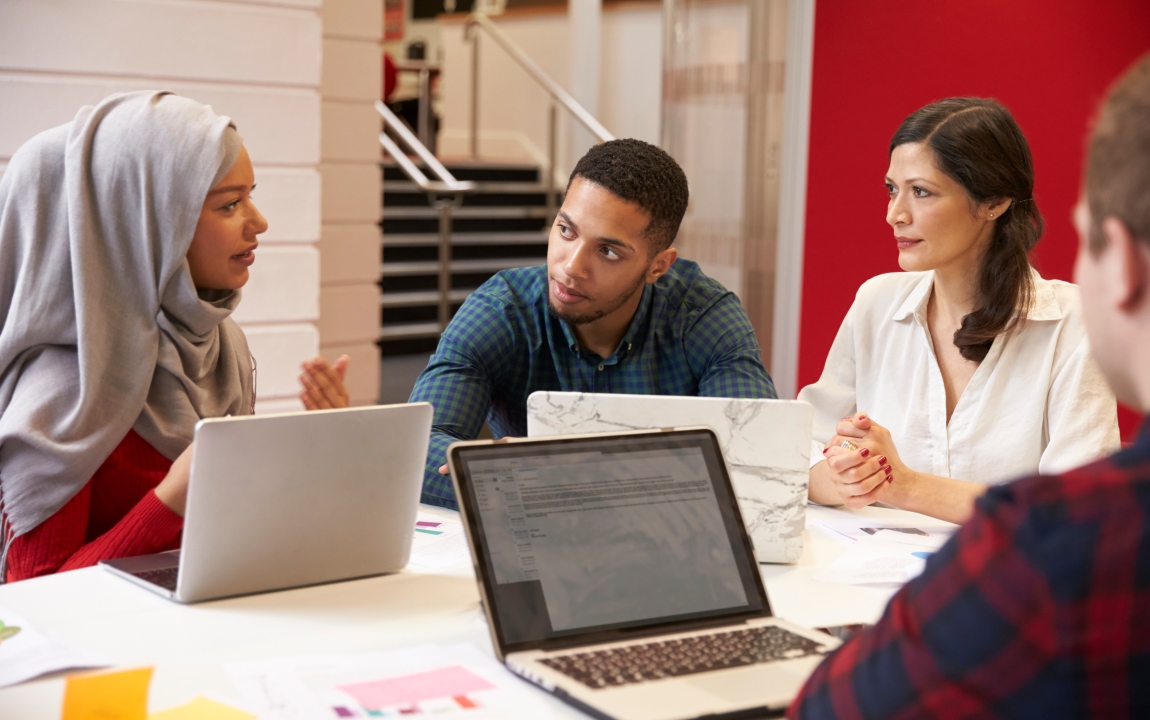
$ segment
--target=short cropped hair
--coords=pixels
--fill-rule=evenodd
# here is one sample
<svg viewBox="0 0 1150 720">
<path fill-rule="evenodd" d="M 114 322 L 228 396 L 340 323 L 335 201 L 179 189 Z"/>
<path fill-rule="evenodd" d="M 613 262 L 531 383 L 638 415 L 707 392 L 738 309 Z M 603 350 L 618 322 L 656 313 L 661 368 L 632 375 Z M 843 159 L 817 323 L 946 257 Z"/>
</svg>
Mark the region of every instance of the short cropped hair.
<svg viewBox="0 0 1150 720">
<path fill-rule="evenodd" d="M 671 156 L 657 146 L 635 139 L 617 139 L 594 146 L 580 159 L 571 176 L 567 188 L 578 177 L 603 188 L 627 202 L 637 205 L 651 217 L 644 235 L 651 241 L 649 254 L 653 256 L 669 247 L 675 238 L 687 207 L 689 194 L 687 179 L 682 169 Z"/>
<path fill-rule="evenodd" d="M 1150 52 L 1135 62 L 1112 86 L 1101 108 L 1090 138 L 1086 168 L 1086 198 L 1092 219 L 1090 246 L 1095 253 L 1105 248 L 1106 241 L 1101 231 L 1101 223 L 1105 217 L 1116 217 L 1124 223 L 1134 237 L 1150 244 Z"/>
</svg>

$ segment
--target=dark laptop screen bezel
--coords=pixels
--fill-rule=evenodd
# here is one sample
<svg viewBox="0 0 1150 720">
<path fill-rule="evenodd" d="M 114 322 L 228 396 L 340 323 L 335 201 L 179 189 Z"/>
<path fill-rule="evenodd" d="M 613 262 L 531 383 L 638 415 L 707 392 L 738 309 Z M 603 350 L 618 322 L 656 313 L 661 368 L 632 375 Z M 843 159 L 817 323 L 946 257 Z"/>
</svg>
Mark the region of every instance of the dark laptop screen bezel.
<svg viewBox="0 0 1150 720">
<path fill-rule="evenodd" d="M 771 610 L 750 538 L 740 512 L 732 482 L 717 437 L 709 427 L 540 438 L 520 438 L 495 441 L 457 442 L 448 448 L 448 460 L 462 517 L 469 537 L 472 556 L 492 637 L 500 658 L 510 653 L 532 650 L 552 650 L 584 645 L 618 641 L 703 627 L 734 624 L 747 620 L 771 616 Z M 492 566 L 468 468 L 459 455 L 478 451 L 485 455 L 504 456 L 509 452 L 526 455 L 547 451 L 570 452 L 570 447 L 620 438 L 633 438 L 638 441 L 694 440 L 701 449 L 705 443 L 715 457 L 723 487 L 731 501 L 732 512 L 720 506 L 729 537 L 735 535 L 747 561 L 754 566 L 749 578 L 760 607 L 749 605 L 739 609 L 686 620 L 678 619 L 633 627 L 578 632 L 556 637 L 520 642 L 507 642 L 499 616 L 494 607 Z M 748 578 L 740 566 L 740 574 L 746 586 Z"/>
</svg>

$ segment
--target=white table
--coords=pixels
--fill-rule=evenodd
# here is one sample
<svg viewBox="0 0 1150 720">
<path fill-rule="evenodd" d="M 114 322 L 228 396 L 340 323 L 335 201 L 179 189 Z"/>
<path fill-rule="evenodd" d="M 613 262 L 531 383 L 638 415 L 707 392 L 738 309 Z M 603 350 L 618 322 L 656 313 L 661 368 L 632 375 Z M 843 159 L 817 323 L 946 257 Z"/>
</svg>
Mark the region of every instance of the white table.
<svg viewBox="0 0 1150 720">
<path fill-rule="evenodd" d="M 239 697 L 223 670 L 224 663 L 290 655 L 383 650 L 429 642 L 469 642 L 490 652 L 491 645 L 471 567 L 465 565 L 435 574 L 406 571 L 393 575 L 185 606 L 161 598 L 96 567 L 0 586 L 0 605 L 19 613 L 43 631 L 70 644 L 106 655 L 119 666 L 155 666 L 150 695 L 151 711 L 175 706 L 202 694 L 239 701 Z M 802 625 L 822 627 L 876 621 L 892 591 L 868 587 L 830 585 L 812 581 L 811 576 L 846 549 L 822 531 L 810 526 L 810 519 L 836 516 L 846 510 L 810 507 L 805 551 L 798 565 L 760 566 L 775 614 Z M 0 718 L 59 720 L 64 680 L 55 676 L 0 690 Z M 546 698 L 557 719 L 585 717 L 557 700 Z M 872 517 L 922 517 L 896 510 L 869 508 L 856 513 Z M 450 517 L 457 514 L 425 506 L 426 511 Z"/>
</svg>

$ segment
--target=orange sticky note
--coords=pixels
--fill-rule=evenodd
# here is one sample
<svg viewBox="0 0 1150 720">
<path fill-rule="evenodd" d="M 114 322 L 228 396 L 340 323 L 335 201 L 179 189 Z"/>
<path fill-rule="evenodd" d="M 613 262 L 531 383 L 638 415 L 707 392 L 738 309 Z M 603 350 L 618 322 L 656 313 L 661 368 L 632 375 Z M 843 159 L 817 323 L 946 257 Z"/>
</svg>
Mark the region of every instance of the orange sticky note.
<svg viewBox="0 0 1150 720">
<path fill-rule="evenodd" d="M 148 691 L 153 668 L 148 667 L 128 670 L 83 674 L 67 677 L 62 716 L 62 720 L 147 720 L 147 709 Z"/>
<path fill-rule="evenodd" d="M 163 711 L 151 714 L 147 720 L 254 720 L 255 716 L 224 704 L 201 696 L 183 705 Z"/>
</svg>

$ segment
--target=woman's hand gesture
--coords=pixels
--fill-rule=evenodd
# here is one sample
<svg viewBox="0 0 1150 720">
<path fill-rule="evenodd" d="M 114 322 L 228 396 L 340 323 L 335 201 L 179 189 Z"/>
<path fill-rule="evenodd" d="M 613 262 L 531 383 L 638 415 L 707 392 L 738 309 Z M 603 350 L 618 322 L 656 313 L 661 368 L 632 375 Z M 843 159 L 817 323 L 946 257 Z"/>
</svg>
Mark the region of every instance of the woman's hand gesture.
<svg viewBox="0 0 1150 720">
<path fill-rule="evenodd" d="M 303 363 L 299 377 L 302 387 L 299 397 L 307 410 L 346 408 L 349 404 L 349 394 L 344 383 L 349 361 L 348 355 L 342 355 L 331 366 L 323 358 L 318 356 Z"/>
</svg>

